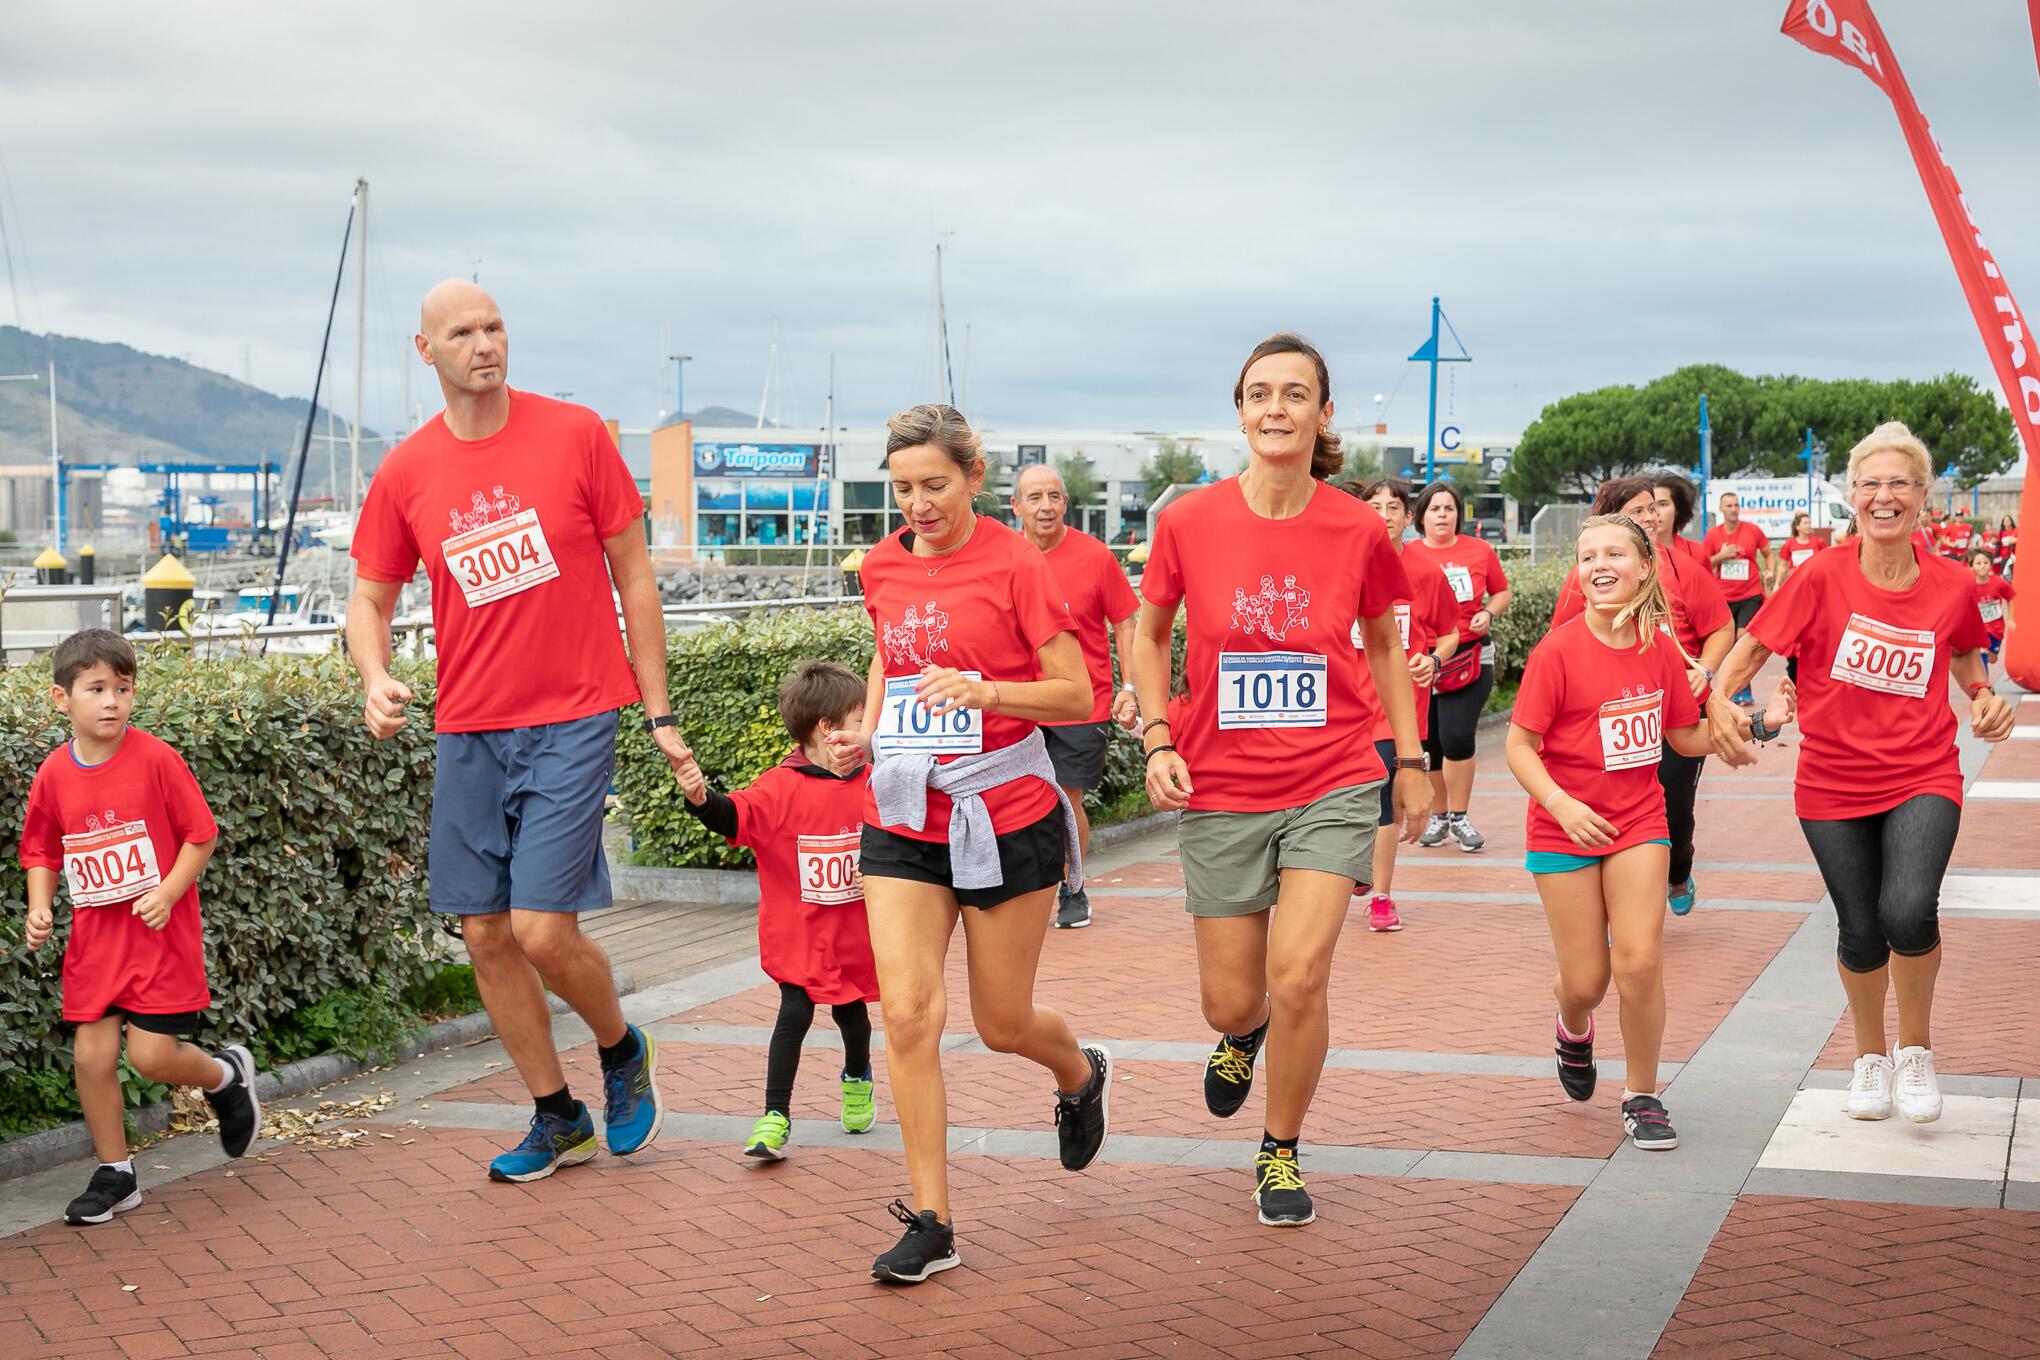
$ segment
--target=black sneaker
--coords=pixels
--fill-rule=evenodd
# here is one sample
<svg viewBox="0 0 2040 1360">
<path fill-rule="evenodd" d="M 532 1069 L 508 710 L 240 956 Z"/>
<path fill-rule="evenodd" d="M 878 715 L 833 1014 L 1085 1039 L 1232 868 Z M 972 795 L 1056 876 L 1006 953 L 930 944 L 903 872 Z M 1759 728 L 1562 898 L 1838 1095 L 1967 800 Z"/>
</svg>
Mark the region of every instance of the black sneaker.
<svg viewBox="0 0 2040 1360">
<path fill-rule="evenodd" d="M 1590 1018 L 1587 1038 L 1577 1041 L 1568 1038 L 1561 1028 L 1557 1030 L 1555 1044 L 1558 1075 L 1565 1093 L 1574 1101 L 1584 1102 L 1590 1100 L 1596 1088 L 1597 1072 L 1593 1049 L 1593 1026 Z"/>
<path fill-rule="evenodd" d="M 1104 1046 L 1092 1045 L 1082 1049 L 1094 1072 L 1085 1092 L 1074 1095 L 1058 1093 L 1054 1119 L 1059 1137 L 1061 1164 L 1071 1171 L 1082 1170 L 1092 1163 L 1104 1146 L 1108 1132 L 1108 1110 L 1111 1079 L 1111 1058 Z"/>
<path fill-rule="evenodd" d="M 1643 1150 L 1669 1150 L 1677 1147 L 1678 1139 L 1662 1103 L 1653 1096 L 1633 1096 L 1623 1102 L 1621 1108 L 1625 1130 L 1635 1145 Z"/>
<path fill-rule="evenodd" d="M 875 1260 L 871 1272 L 874 1279 L 904 1284 L 918 1283 L 937 1273 L 957 1267 L 962 1263 L 955 1249 L 953 1227 L 940 1222 L 932 1209 L 915 1214 L 897 1199 L 888 1206 L 890 1213 L 906 1226 L 905 1234 L 895 1246 Z"/>
<path fill-rule="evenodd" d="M 1315 1211 L 1293 1150 L 1280 1148 L 1258 1152 L 1256 1160 L 1257 1186 L 1254 1196 L 1257 1204 L 1259 1220 L 1263 1225 L 1282 1227 L 1304 1226 L 1314 1221 Z"/>
<path fill-rule="evenodd" d="M 1092 914 L 1087 894 L 1081 887 L 1074 892 L 1059 892 L 1058 909 L 1054 923 L 1057 929 L 1081 929 L 1091 925 Z"/>
<path fill-rule="evenodd" d="M 1209 1058 L 1204 1079 L 1204 1094 L 1209 1112 L 1219 1118 L 1229 1118 L 1241 1108 L 1250 1093 L 1253 1082 L 1254 1064 L 1267 1032 L 1269 1021 L 1251 1032 L 1244 1047 L 1234 1037 L 1222 1035 Z"/>
<path fill-rule="evenodd" d="M 101 1164 L 95 1171 L 85 1191 L 71 1201 L 65 1212 L 66 1222 L 75 1225 L 93 1224 L 107 1222 L 116 1214 L 137 1208 L 142 1201 L 134 1174 Z"/>
<path fill-rule="evenodd" d="M 218 1121 L 221 1146 L 230 1158 L 239 1158 L 246 1153 L 259 1133 L 261 1121 L 261 1107 L 255 1092 L 256 1071 L 252 1053 L 244 1046 L 235 1043 L 214 1055 L 234 1069 L 234 1078 L 223 1091 L 204 1093 Z"/>
</svg>

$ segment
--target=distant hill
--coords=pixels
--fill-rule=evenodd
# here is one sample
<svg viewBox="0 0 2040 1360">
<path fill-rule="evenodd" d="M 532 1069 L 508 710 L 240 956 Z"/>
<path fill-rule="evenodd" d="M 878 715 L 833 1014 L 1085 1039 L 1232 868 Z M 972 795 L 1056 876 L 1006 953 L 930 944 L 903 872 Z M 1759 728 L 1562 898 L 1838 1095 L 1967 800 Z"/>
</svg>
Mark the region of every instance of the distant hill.
<svg viewBox="0 0 2040 1360">
<path fill-rule="evenodd" d="M 48 337 L 0 325 L 0 374 L 44 372 L 53 348 L 57 371 L 59 446 L 65 461 L 118 462 L 165 461 L 274 461 L 288 468 L 295 459 L 309 402 L 281 397 L 178 359 L 145 353 L 131 347 L 60 336 Z M 49 458 L 48 394 L 44 383 L 0 382 L 0 464 L 41 463 Z M 316 443 L 307 470 L 307 494 L 324 492 L 324 444 Z M 363 444 L 364 474 L 381 458 L 381 444 Z M 336 416 L 333 429 L 344 439 L 350 427 Z M 375 436 L 364 427 L 364 441 Z"/>
<path fill-rule="evenodd" d="M 747 427 L 756 426 L 756 412 L 747 413 L 721 405 L 710 405 L 687 415 L 697 428 L 707 427 L 714 428 Z"/>
</svg>

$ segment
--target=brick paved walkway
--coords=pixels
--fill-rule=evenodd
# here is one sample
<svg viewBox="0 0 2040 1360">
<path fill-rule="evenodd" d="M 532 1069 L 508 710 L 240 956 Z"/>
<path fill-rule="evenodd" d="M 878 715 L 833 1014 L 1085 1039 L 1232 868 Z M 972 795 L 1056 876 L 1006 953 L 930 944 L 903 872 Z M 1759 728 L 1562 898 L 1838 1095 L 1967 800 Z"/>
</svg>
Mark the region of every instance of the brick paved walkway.
<svg viewBox="0 0 2040 1360">
<path fill-rule="evenodd" d="M 1602 1010 L 1603 1092 L 1584 1108 L 1564 1101 L 1549 1068 L 1549 943 L 1522 860 L 1521 800 L 1495 758 L 1486 763 L 1474 804 L 1488 852 L 1407 851 L 1397 890 L 1407 930 L 1379 937 L 1350 922 L 1334 969 L 1332 1058 L 1305 1139 L 1319 1223 L 1295 1233 L 1260 1228 L 1248 1200 L 1260 1095 L 1230 1123 L 1204 1113 L 1194 959 L 1172 840 L 1154 836 L 1093 865 L 1094 928 L 1049 936 L 1039 991 L 1121 1058 L 1111 1146 L 1093 1171 L 1071 1177 L 1055 1164 L 1049 1093 L 1030 1066 L 976 1044 L 959 967 L 952 966 L 949 1057 L 957 1212 L 966 1267 L 909 1292 L 874 1286 L 864 1269 L 895 1236 L 881 1205 L 905 1188 L 882 1070 L 879 1128 L 855 1139 L 834 1126 L 834 1030 L 819 1022 L 796 1094 L 792 1156 L 762 1167 L 737 1155 L 756 1108 L 776 994 L 746 958 L 651 988 L 626 1004 L 663 1041 L 668 1122 L 658 1145 L 626 1163 L 607 1157 L 527 1187 L 488 1184 L 479 1164 L 521 1131 L 529 1106 L 494 1042 L 432 1055 L 327 1094 L 391 1092 L 396 1101 L 345 1148 L 268 1145 L 228 1166 L 208 1139 L 176 1138 L 140 1155 L 146 1204 L 110 1225 L 79 1231 L 51 1221 L 87 1174 L 75 1165 L 0 1190 L 0 1356 L 668 1356 L 1741 1356 L 2040 1355 L 2040 1103 L 2040 1030 L 2031 1017 L 2040 944 L 2040 840 L 2031 803 L 1979 797 L 1967 811 L 1949 894 L 1936 1046 L 1950 1108 L 1938 1125 L 1853 1124 L 1838 1113 L 1852 1049 L 1832 966 L 1833 923 L 1790 810 L 1790 745 L 1749 774 L 1710 768 L 1702 787 L 1699 912 L 1667 924 L 1669 1091 L 1683 1147 L 1654 1156 L 1623 1146 L 1615 1116 L 1622 1046 L 1613 998 Z M 2040 777 L 2040 740 L 2022 738 L 1967 760 L 1993 790 Z M 571 1081 L 593 1095 L 595 1059 L 584 1030 L 560 1031 Z M 2026 706 L 2023 730 L 2040 738 L 2040 705 Z"/>
</svg>

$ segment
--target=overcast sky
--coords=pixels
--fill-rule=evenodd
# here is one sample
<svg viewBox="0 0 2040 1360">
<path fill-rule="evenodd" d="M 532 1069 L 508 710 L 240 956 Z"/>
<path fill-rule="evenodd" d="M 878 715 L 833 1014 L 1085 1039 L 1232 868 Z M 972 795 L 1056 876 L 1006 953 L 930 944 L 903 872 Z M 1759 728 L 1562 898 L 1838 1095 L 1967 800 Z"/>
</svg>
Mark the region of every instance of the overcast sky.
<svg viewBox="0 0 2040 1360">
<path fill-rule="evenodd" d="M 290 395 L 308 393 L 348 197 L 357 174 L 372 181 L 368 424 L 392 428 L 417 297 L 438 277 L 477 269 L 510 322 L 513 384 L 577 399 L 635 426 L 673 404 L 660 387 L 661 329 L 687 355 L 686 403 L 757 408 L 776 317 L 787 425 L 821 423 L 829 353 L 837 355 L 838 421 L 865 424 L 932 394 L 931 246 L 942 231 L 957 384 L 969 324 L 971 414 L 990 425 L 1160 429 L 1224 426 L 1240 358 L 1271 329 L 1303 329 L 1326 349 L 1343 423 L 1370 418 L 1379 391 L 1399 432 L 1422 428 L 1425 375 L 1409 363 L 1436 291 L 1476 362 L 1451 369 L 1455 421 L 1471 431 L 1514 432 L 1557 396 L 1702 361 L 1819 376 L 1900 376 L 1989 369 L 1887 101 L 1866 79 L 1780 35 L 1785 0 L 1327 3 L 613 3 L 148 5 L 16 0 L 0 48 L 0 145 L 14 198 L 7 220 L 25 325 L 177 354 Z M 1879 17 L 1998 257 L 2028 309 L 2040 306 L 2040 83 L 2024 7 L 2013 0 L 1882 0 Z M 347 409 L 353 315 L 344 309 L 336 347 Z M 420 369 L 413 397 L 436 410 Z"/>
</svg>

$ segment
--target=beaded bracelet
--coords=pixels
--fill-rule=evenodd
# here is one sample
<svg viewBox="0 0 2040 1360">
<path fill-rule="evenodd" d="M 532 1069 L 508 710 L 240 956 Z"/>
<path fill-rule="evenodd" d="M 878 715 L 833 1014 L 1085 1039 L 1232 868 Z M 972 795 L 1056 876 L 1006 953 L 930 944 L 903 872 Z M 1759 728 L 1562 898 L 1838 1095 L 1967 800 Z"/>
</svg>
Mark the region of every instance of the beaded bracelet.
<svg viewBox="0 0 2040 1360">
<path fill-rule="evenodd" d="M 1173 752 L 1177 749 L 1173 744 L 1162 743 L 1146 751 L 1144 760 L 1151 760 L 1152 755 L 1165 751 Z"/>
</svg>

